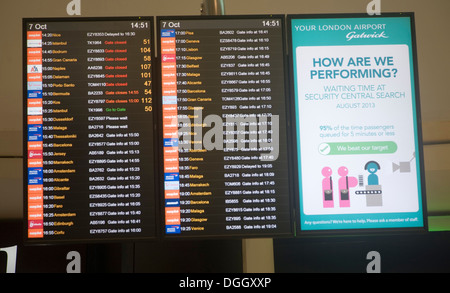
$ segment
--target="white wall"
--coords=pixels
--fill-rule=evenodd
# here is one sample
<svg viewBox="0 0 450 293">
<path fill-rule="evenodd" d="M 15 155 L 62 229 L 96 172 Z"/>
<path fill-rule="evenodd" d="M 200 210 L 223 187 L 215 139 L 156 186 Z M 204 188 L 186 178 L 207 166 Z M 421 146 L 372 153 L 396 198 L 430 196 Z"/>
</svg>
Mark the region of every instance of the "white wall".
<svg viewBox="0 0 450 293">
<path fill-rule="evenodd" d="M 450 41 L 448 30 L 450 26 L 450 0 L 381 0 L 381 12 L 415 12 L 417 36 L 418 57 L 424 141 L 432 144 L 425 146 L 425 160 L 428 203 L 429 211 L 450 213 L 450 142 L 450 91 L 448 86 L 450 81 Z M 22 218 L 22 140 L 22 17 L 67 17 L 66 6 L 70 0 L 3 0 L 0 6 L 0 34 L 2 38 L 0 42 L 0 143 L 0 219 Z M 311 13 L 365 13 L 368 0 L 225 0 L 226 14 L 288 14 Z M 81 0 L 81 16 L 86 17 L 98 16 L 181 15 L 200 15 L 200 0 Z"/>
</svg>

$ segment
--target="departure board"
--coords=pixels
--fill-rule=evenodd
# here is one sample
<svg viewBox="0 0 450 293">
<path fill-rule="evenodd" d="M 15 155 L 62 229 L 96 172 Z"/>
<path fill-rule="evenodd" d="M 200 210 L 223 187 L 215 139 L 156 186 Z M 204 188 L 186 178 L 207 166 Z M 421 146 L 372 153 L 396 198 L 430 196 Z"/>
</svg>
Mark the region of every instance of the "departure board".
<svg viewBox="0 0 450 293">
<path fill-rule="evenodd" d="M 24 213 L 26 221 L 26 239 L 35 242 L 147 238 L 153 238 L 156 234 L 157 207 L 155 191 L 155 150 L 152 84 L 153 56 L 153 18 L 125 18 L 23 19 L 24 79 L 24 164 L 25 196 Z"/>
<path fill-rule="evenodd" d="M 163 138 L 160 143 L 163 160 L 161 189 L 164 193 L 162 212 L 164 216 L 164 236 L 169 237 L 234 236 L 287 235 L 291 234 L 290 186 L 287 147 L 287 134 L 284 38 L 284 16 L 203 16 L 199 17 L 157 17 L 157 24 L 161 96 L 161 134 Z"/>
</svg>

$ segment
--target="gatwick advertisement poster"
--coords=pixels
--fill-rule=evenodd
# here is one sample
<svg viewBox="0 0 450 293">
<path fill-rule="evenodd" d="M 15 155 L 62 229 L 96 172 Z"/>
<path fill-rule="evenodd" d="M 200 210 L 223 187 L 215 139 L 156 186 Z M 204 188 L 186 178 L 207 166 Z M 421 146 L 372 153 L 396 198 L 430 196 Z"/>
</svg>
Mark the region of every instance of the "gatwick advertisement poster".
<svg viewBox="0 0 450 293">
<path fill-rule="evenodd" d="M 290 21 L 292 67 L 294 80 L 295 108 L 299 187 L 300 223 L 301 230 L 325 230 L 424 227 L 423 212 L 419 137 L 414 72 L 413 43 L 410 17 L 350 17 L 298 18 L 292 17 Z"/>
</svg>

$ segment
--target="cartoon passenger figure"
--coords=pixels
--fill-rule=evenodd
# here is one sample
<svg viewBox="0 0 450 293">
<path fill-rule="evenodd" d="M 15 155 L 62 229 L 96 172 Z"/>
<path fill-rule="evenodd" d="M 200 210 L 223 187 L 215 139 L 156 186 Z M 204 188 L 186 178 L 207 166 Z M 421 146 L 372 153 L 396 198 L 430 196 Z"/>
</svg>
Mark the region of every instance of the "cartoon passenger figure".
<svg viewBox="0 0 450 293">
<path fill-rule="evenodd" d="M 355 187 L 358 185 L 358 180 L 356 177 L 348 176 L 348 171 L 347 167 L 343 166 L 342 166 L 338 169 L 338 173 L 340 177 L 338 183 L 339 190 L 340 194 L 340 207 L 350 207 L 350 198 L 349 194 L 350 188 Z"/>
<path fill-rule="evenodd" d="M 333 194 L 332 179 L 331 175 L 333 170 L 329 167 L 324 167 L 321 172 L 324 177 L 325 177 L 322 181 L 322 189 L 323 203 L 323 207 L 326 208 L 332 207 L 334 206 L 333 199 Z"/>
<path fill-rule="evenodd" d="M 379 170 L 380 170 L 380 165 L 375 161 L 370 161 L 366 163 L 365 168 L 370 174 L 368 177 L 368 185 L 379 185 L 379 182 L 378 175 L 374 174 Z"/>
</svg>

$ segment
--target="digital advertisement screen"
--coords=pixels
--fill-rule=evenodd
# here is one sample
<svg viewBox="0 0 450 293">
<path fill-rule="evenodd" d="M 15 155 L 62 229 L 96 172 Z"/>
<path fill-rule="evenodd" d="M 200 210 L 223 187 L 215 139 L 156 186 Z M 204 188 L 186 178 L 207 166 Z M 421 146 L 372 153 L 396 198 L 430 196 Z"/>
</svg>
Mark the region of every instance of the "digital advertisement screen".
<svg viewBox="0 0 450 293">
<path fill-rule="evenodd" d="M 24 170 L 25 190 L 24 217 L 26 221 L 26 239 L 31 242 L 78 241 L 112 239 L 151 238 L 155 236 L 157 214 L 155 188 L 155 142 L 152 86 L 153 54 L 153 18 L 72 18 L 68 19 L 23 19 L 24 79 Z"/>
<path fill-rule="evenodd" d="M 415 41 L 413 17 L 409 14 L 382 15 L 386 17 L 376 17 L 364 15 L 288 15 L 289 52 L 291 59 L 293 107 L 295 111 L 296 143 L 298 186 L 299 229 L 304 231 L 391 228 L 423 228 L 426 224 L 424 213 L 427 209 L 424 205 L 425 191 L 423 174 L 420 116 L 416 70 Z"/>
<path fill-rule="evenodd" d="M 162 113 L 162 127 L 163 179 L 164 203 L 163 210 L 165 222 L 163 233 L 167 236 L 234 236 L 291 235 L 292 226 L 290 204 L 290 187 L 287 150 L 286 78 L 284 31 L 284 16 L 203 17 L 157 17 L 158 44 L 161 75 Z"/>
</svg>

